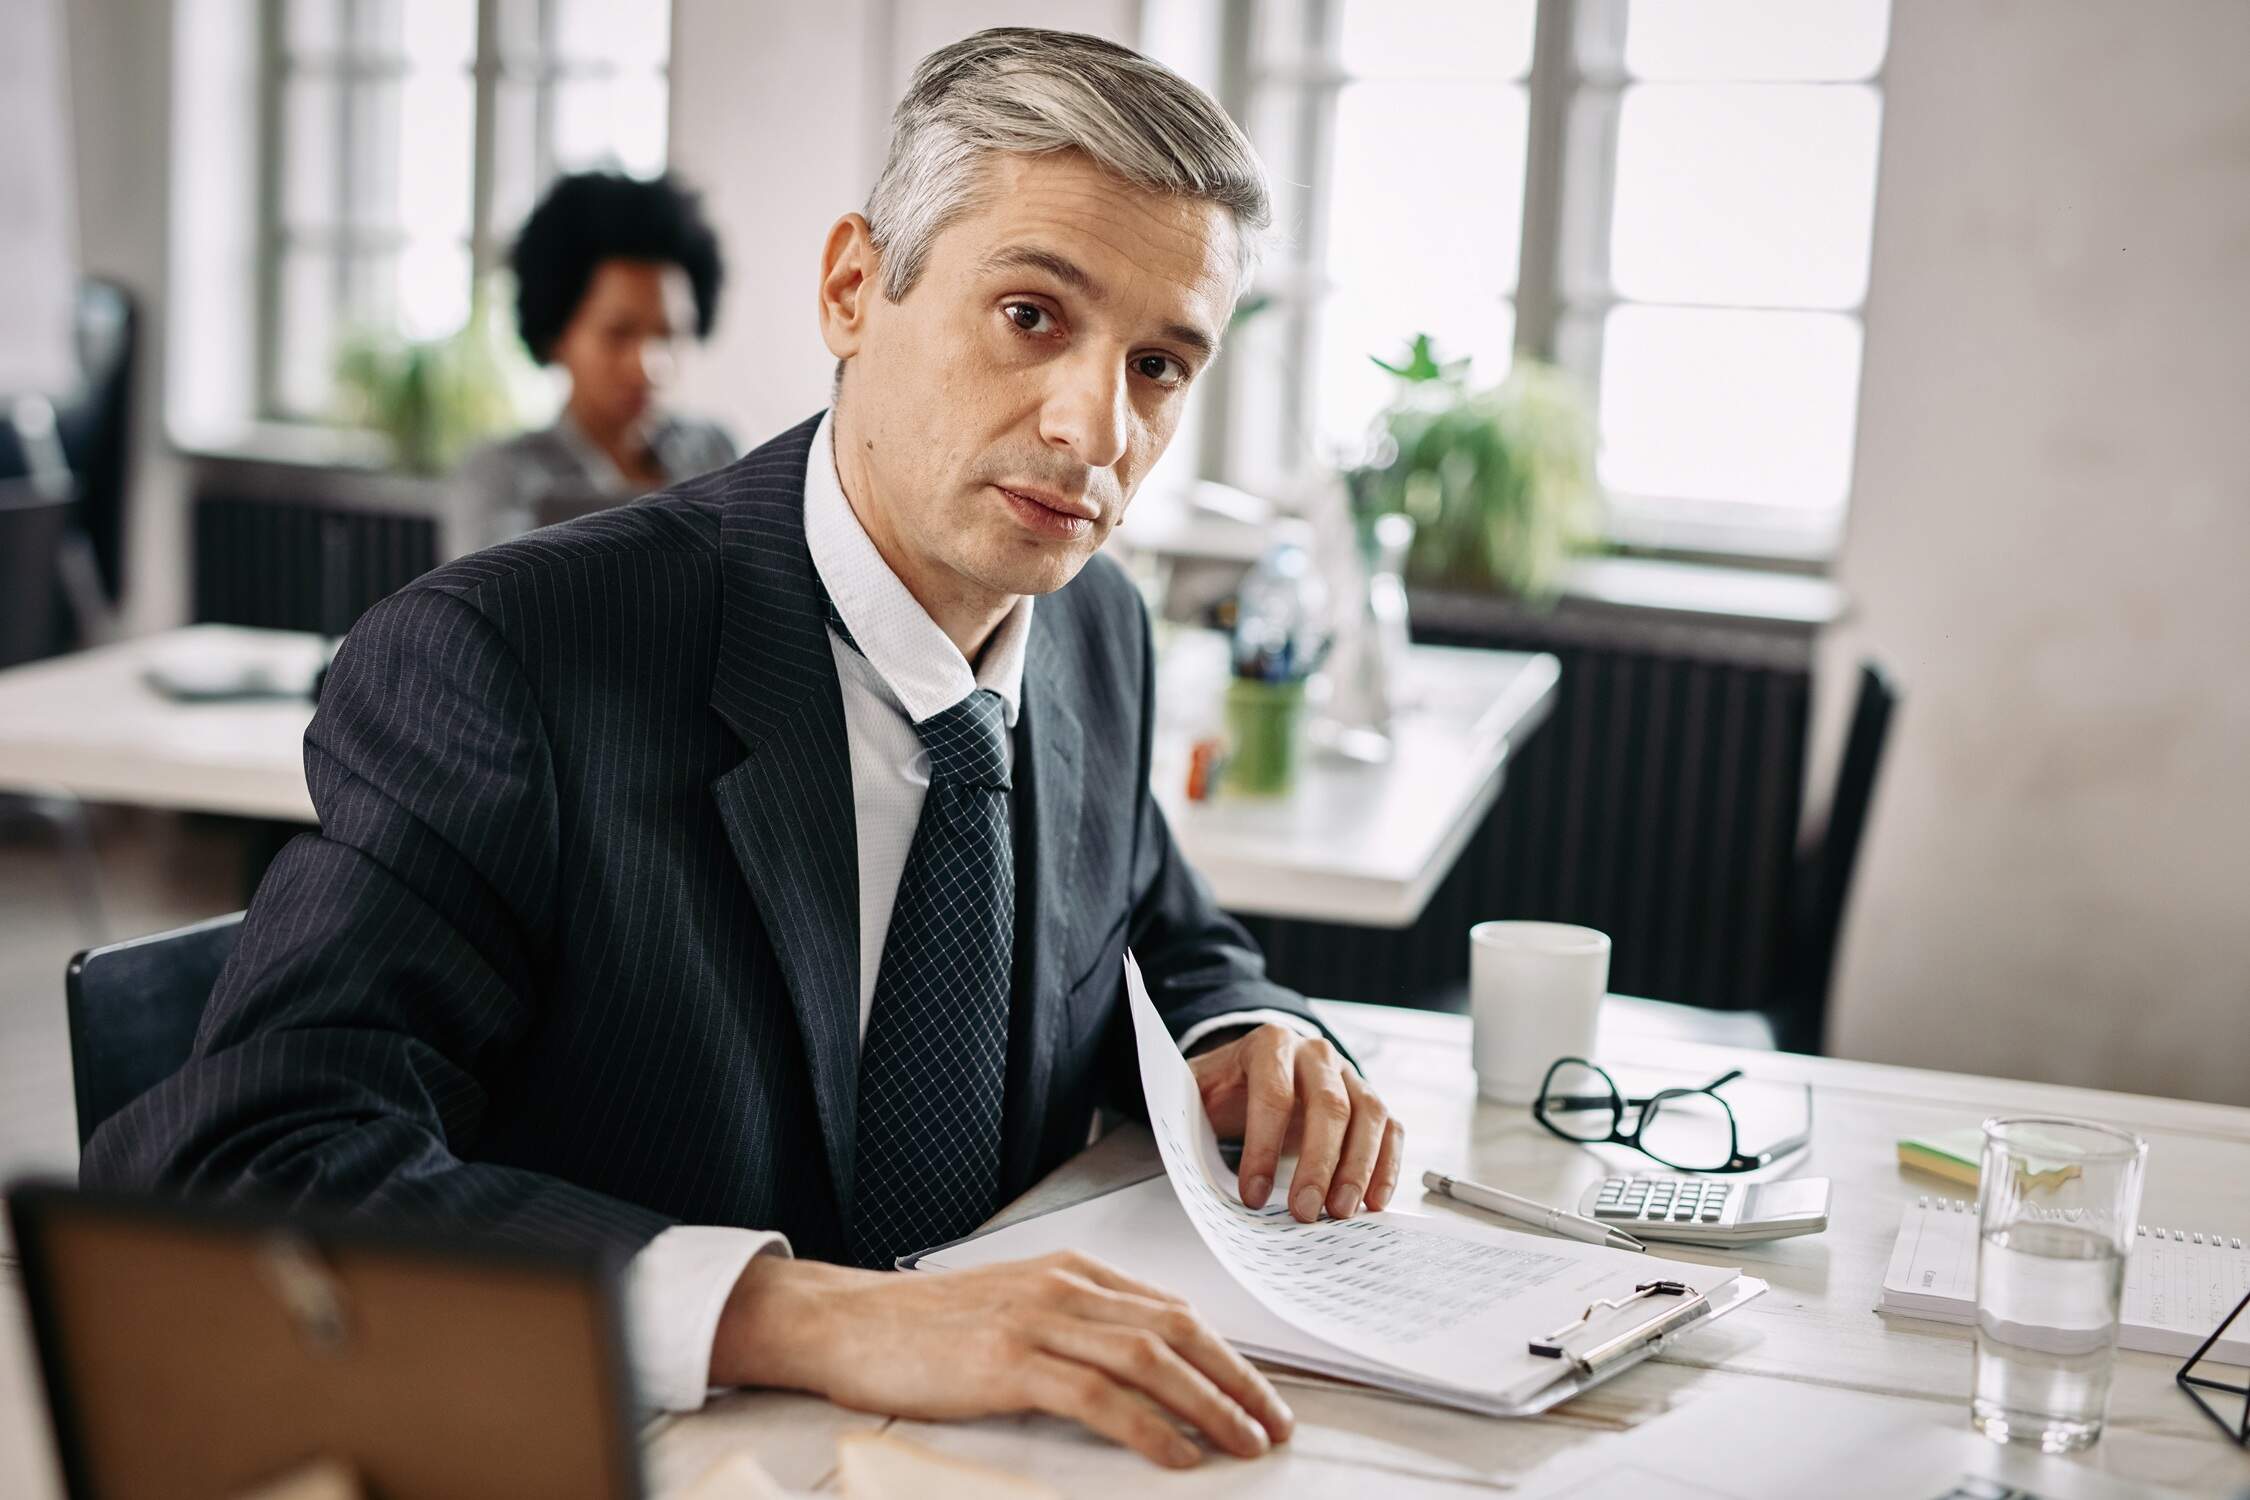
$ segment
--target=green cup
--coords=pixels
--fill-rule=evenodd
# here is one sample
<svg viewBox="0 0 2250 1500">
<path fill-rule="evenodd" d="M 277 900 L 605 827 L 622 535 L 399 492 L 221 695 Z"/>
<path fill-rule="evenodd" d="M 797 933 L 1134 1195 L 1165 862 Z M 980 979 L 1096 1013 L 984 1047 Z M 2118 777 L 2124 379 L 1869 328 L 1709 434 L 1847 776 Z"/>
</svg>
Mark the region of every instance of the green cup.
<svg viewBox="0 0 2250 1500">
<path fill-rule="evenodd" d="M 1273 682 L 1236 678 L 1229 681 L 1225 705 L 1229 752 L 1222 780 L 1229 793 L 1257 797 L 1282 797 L 1294 788 L 1304 700 L 1304 680 Z"/>
</svg>

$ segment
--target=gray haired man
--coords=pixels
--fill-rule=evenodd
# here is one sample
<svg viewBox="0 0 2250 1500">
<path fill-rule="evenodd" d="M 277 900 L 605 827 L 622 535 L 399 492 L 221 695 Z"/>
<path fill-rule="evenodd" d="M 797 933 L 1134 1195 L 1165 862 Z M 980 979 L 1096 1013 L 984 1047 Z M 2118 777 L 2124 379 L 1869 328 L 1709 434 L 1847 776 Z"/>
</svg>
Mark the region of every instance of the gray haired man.
<svg viewBox="0 0 2250 1500">
<path fill-rule="evenodd" d="M 1271 1387 L 1180 1300 L 1080 1254 L 961 1272 L 889 1275 L 898 1256 L 968 1232 L 1083 1144 L 1096 1109 L 1132 1080 L 1121 958 L 1132 949 L 1222 1131 L 1242 1138 L 1241 1197 L 1311 1220 L 1385 1206 L 1400 1176 L 1400 1127 L 1180 858 L 1149 793 L 1153 668 L 1146 614 L 1120 570 L 1094 556 L 1176 429 L 1187 390 L 1212 362 L 1270 213 L 1260 167 L 1241 133 L 1206 95 L 1123 47 L 1061 33 L 996 29 L 939 51 L 917 68 L 870 204 L 828 232 L 818 291 L 821 332 L 841 364 L 834 407 L 726 468 L 636 505 L 530 535 L 445 567 L 368 612 L 337 656 L 306 749 L 321 829 L 288 847 L 263 882 L 185 1069 L 102 1127 L 84 1156 L 87 1179 L 434 1215 L 479 1232 L 626 1251 L 634 1358 L 646 1395 L 689 1408 L 713 1385 L 800 1388 L 858 1409 L 937 1419 L 1040 1410 L 1073 1419 L 1170 1466 L 1199 1461 L 1188 1431 L 1245 1458 L 1288 1436 L 1291 1416 Z"/>
</svg>

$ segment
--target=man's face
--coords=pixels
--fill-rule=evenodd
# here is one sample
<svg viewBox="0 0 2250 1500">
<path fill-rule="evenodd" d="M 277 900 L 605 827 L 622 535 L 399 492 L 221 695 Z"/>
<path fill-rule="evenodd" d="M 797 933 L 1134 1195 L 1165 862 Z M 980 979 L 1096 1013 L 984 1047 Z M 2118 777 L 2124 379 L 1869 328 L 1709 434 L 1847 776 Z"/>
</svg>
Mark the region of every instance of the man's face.
<svg viewBox="0 0 2250 1500">
<path fill-rule="evenodd" d="M 1237 230 L 1224 207 L 1130 188 L 1076 154 L 994 157 L 976 207 L 936 235 L 915 286 L 894 304 L 873 284 L 862 290 L 859 323 L 840 338 L 832 316 L 827 328 L 831 350 L 848 359 L 841 403 L 852 415 L 850 438 L 839 425 L 838 467 L 877 545 L 926 585 L 965 597 L 1046 593 L 1068 582 L 1118 523 L 1132 494 L 1177 429 L 1188 389 L 1215 352 L 1234 298 Z"/>
</svg>

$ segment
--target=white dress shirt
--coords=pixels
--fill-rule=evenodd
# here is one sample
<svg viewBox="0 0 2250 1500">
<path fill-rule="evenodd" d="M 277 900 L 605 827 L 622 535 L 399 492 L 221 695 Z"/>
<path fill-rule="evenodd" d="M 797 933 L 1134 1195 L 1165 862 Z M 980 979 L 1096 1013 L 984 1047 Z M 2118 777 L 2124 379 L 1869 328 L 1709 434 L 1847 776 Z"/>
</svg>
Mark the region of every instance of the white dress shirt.
<svg viewBox="0 0 2250 1500">
<path fill-rule="evenodd" d="M 822 419 L 809 454 L 805 484 L 805 534 L 812 563 L 858 649 L 830 634 L 843 705 L 854 793 L 859 893 L 859 1031 L 864 1041 L 891 916 L 929 782 L 928 759 L 914 726 L 983 687 L 1000 697 L 1011 729 L 1019 716 L 1023 666 L 1035 600 L 1020 596 L 991 636 L 974 669 L 885 563 L 845 496 L 832 454 L 832 414 Z M 629 1264 L 625 1280 L 630 1351 L 643 1400 L 665 1410 L 692 1410 L 703 1405 L 717 1325 L 727 1297 L 748 1261 L 758 1253 L 791 1253 L 785 1235 L 732 1227 L 677 1226 L 659 1233 Z M 1252 1010 L 1210 1018 L 1181 1036 L 1182 1051 L 1215 1030 L 1275 1021 L 1310 1034 L 1299 1018 L 1280 1011 Z"/>
</svg>

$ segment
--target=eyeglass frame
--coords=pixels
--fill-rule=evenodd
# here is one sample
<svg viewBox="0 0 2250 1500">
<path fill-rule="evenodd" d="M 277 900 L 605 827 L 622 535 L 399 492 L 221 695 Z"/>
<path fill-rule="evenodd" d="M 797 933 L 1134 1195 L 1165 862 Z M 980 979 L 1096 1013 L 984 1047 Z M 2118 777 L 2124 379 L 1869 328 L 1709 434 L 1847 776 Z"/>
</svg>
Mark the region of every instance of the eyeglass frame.
<svg viewBox="0 0 2250 1500">
<path fill-rule="evenodd" d="M 1745 1075 L 1741 1069 L 1730 1069 L 1707 1084 L 1694 1088 L 1666 1088 L 1644 1098 L 1633 1098 L 1620 1089 L 1608 1071 L 1584 1058 L 1565 1056 L 1550 1064 L 1531 1109 L 1536 1120 L 1557 1137 L 1582 1145 L 1624 1145 L 1673 1170 L 1700 1175 L 1725 1175 L 1756 1171 L 1808 1145 L 1812 1127 L 1812 1097 L 1809 1085 L 1805 1089 L 1805 1121 L 1803 1131 L 1753 1155 L 1742 1152 L 1739 1122 L 1729 1102 L 1715 1090 Z M 1640 1143 L 1649 1119 L 1667 1100 L 1708 1094 L 1724 1113 L 1730 1128 L 1729 1156 L 1725 1165 L 1714 1167 L 1685 1167 L 1663 1158 Z M 1546 1116 L 1555 1072 L 1571 1063 L 1592 1071 L 1608 1086 L 1607 1106 L 1613 1114 L 1609 1133 L 1605 1140 L 1571 1134 Z M 1566 1110 L 1600 1108 L 1605 1102 L 1586 1095 L 1565 1095 Z M 1635 1108 L 1640 1112 L 1630 1133 L 1621 1128 L 1625 1109 Z"/>
</svg>

